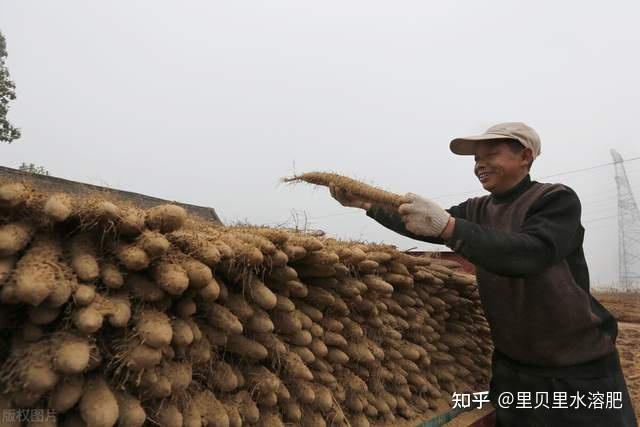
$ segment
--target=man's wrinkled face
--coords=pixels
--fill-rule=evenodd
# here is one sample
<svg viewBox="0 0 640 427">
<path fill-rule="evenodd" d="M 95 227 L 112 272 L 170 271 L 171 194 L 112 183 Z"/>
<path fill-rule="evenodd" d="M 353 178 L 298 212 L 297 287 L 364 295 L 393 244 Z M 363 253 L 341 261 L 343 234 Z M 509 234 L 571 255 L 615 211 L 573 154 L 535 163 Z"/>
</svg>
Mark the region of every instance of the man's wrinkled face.
<svg viewBox="0 0 640 427">
<path fill-rule="evenodd" d="M 527 149 L 515 149 L 506 142 L 498 140 L 481 141 L 476 144 L 474 173 L 478 178 L 484 189 L 492 193 L 502 193 L 508 190 L 517 184 L 523 178 L 528 174 L 528 166 L 531 160 L 531 152 Z"/>
</svg>

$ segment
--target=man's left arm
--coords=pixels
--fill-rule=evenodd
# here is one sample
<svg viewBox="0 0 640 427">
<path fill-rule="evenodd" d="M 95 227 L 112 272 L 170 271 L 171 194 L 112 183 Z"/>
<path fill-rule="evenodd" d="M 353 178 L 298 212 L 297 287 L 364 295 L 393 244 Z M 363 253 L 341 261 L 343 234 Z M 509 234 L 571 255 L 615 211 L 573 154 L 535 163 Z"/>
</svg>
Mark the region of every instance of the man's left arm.
<svg viewBox="0 0 640 427">
<path fill-rule="evenodd" d="M 506 276 L 522 276 L 539 273 L 545 268 L 569 255 L 576 247 L 580 229 L 581 204 L 576 193 L 568 187 L 563 186 L 544 195 L 530 207 L 520 232 L 501 232 L 461 219 L 456 219 L 452 235 L 447 241 L 447 245 L 487 271 Z"/>
<path fill-rule="evenodd" d="M 445 244 L 444 240 L 438 235 L 434 236 L 428 235 L 423 235 L 409 231 L 406 227 L 402 217 L 396 212 L 383 207 L 376 207 L 374 206 L 366 211 L 367 216 L 372 218 L 385 227 L 392 230 L 401 235 L 417 240 L 428 242 L 434 244 Z M 458 218 L 465 218 L 467 201 L 451 207 L 445 211 L 453 217 Z"/>
</svg>

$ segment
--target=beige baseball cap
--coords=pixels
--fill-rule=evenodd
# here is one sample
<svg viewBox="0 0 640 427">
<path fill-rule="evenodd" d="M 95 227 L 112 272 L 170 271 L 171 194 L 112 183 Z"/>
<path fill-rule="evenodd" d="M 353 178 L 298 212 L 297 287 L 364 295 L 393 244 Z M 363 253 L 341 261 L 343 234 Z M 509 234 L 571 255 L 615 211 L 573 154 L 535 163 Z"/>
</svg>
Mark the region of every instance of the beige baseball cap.
<svg viewBox="0 0 640 427">
<path fill-rule="evenodd" d="M 480 141 L 506 139 L 513 139 L 517 140 L 526 148 L 531 149 L 534 160 L 541 152 L 541 145 L 539 136 L 535 130 L 521 122 L 505 122 L 490 127 L 484 134 L 453 139 L 450 143 L 450 148 L 453 153 L 460 155 L 473 155 L 475 151 L 474 144 Z"/>
</svg>

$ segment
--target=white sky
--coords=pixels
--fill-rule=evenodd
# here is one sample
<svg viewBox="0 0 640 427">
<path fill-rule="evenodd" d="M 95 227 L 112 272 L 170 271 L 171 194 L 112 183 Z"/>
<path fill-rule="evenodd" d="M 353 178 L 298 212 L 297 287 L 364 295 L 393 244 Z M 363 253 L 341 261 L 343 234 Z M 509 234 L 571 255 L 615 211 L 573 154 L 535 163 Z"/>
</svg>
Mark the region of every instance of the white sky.
<svg viewBox="0 0 640 427">
<path fill-rule="evenodd" d="M 615 148 L 626 158 L 640 156 L 638 137 L 640 55 L 640 4 L 636 1 L 449 1 L 445 2 L 337 1 L 111 1 L 107 2 L 0 0 L 0 29 L 7 38 L 9 71 L 18 88 L 9 116 L 24 134 L 15 144 L 0 146 L 0 164 L 16 168 L 23 161 L 45 166 L 53 175 L 216 208 L 224 222 L 244 221 L 273 225 L 290 221 L 293 212 L 306 213 L 309 226 L 335 236 L 393 243 L 402 248 L 434 248 L 389 232 L 357 210 L 342 208 L 322 189 L 278 184 L 279 178 L 294 171 L 329 170 L 356 177 L 400 193 L 411 191 L 430 197 L 456 193 L 439 199 L 445 208 L 483 190 L 472 174 L 473 159 L 451 155 L 447 144 L 453 137 L 478 133 L 500 121 L 523 121 L 534 127 L 542 137 L 542 154 L 532 169 L 533 178 L 610 162 L 609 148 Z M 613 282 L 617 276 L 617 231 L 615 185 L 611 166 L 553 178 L 574 188 L 582 199 L 586 238 L 585 247 L 594 285 Z M 636 194 L 640 193 L 640 160 L 626 164 Z"/>
</svg>

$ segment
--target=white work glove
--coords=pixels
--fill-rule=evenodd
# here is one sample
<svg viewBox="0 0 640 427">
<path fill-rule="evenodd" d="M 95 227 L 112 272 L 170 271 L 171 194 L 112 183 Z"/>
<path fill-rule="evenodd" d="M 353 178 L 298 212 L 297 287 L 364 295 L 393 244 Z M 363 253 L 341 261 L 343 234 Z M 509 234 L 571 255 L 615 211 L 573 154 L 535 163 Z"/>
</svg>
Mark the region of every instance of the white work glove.
<svg viewBox="0 0 640 427">
<path fill-rule="evenodd" d="M 413 193 L 408 193 L 404 196 L 411 202 L 400 205 L 398 211 L 401 216 L 407 230 L 415 234 L 427 237 L 439 237 L 445 229 L 451 216 L 435 202 L 429 199 L 421 197 Z"/>
</svg>

